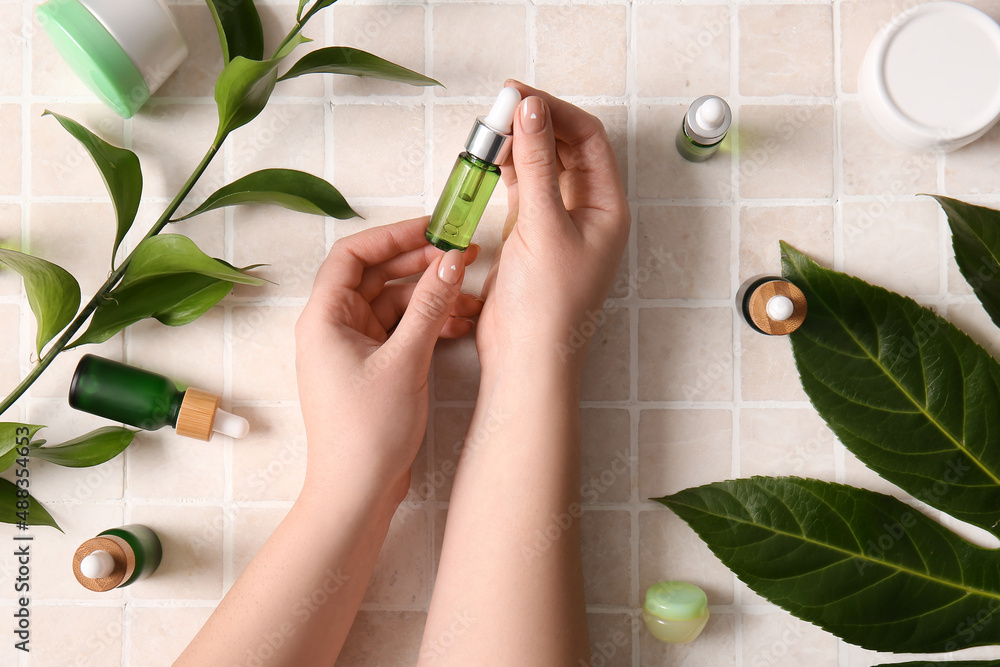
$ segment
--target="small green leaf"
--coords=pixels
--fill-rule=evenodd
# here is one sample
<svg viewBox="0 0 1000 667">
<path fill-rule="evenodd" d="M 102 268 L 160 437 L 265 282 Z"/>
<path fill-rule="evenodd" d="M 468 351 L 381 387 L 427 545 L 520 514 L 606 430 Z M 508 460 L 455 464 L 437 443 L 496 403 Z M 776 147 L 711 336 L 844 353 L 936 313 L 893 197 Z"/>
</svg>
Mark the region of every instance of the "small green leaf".
<svg viewBox="0 0 1000 667">
<path fill-rule="evenodd" d="M 318 49 L 306 54 L 277 80 L 283 81 L 307 74 L 320 73 L 342 74 L 363 77 L 369 77 L 404 83 L 416 86 L 441 86 L 439 82 L 431 78 L 359 49 L 341 46 L 335 46 Z"/>
<path fill-rule="evenodd" d="M 303 25 L 316 14 L 332 4 L 338 0 L 319 0 L 308 10 L 303 19 L 301 13 L 304 6 L 309 0 L 300 0 L 299 7 L 299 13 L 300 21 Z"/>
<path fill-rule="evenodd" d="M 295 47 L 310 40 L 297 34 L 278 54 L 274 59 L 262 61 L 248 59 L 242 56 L 234 57 L 224 68 L 216 82 L 215 95 L 219 116 L 219 126 L 216 138 L 216 145 L 220 144 L 232 131 L 252 121 L 265 107 L 274 88 L 277 78 L 277 68 L 280 63 Z"/>
<path fill-rule="evenodd" d="M 994 323 L 1000 326 L 1000 211 L 967 203 L 946 197 L 932 195 L 946 212 L 951 229 L 953 246 L 956 262 L 962 274 L 970 285 Z"/>
<path fill-rule="evenodd" d="M 134 438 L 136 431 L 116 426 L 110 426 L 101 428 L 57 446 L 32 447 L 30 455 L 57 465 L 76 468 L 96 466 L 112 459 L 125 450 Z"/>
<path fill-rule="evenodd" d="M 848 486 L 806 479 L 756 477 L 704 485 L 658 499 L 694 529 L 718 558 L 754 591 L 791 613 L 863 648 L 879 651 L 937 653 L 1000 642 L 1000 622 L 986 622 L 972 628 L 978 622 L 990 620 L 1000 606 L 1000 559 L 995 551 L 974 546 L 915 509 L 890 496 Z"/>
<path fill-rule="evenodd" d="M 301 19 L 302 15 L 302 11 L 305 6 L 310 0 L 299 0 L 299 2 L 296 17 L 297 21 Z"/>
<path fill-rule="evenodd" d="M 71 322 L 80 306 L 80 288 L 75 278 L 64 269 L 48 261 L 13 250 L 0 249 L 0 263 L 5 264 L 22 276 L 29 305 L 37 321 L 36 350 L 40 357 L 42 348 Z"/>
<path fill-rule="evenodd" d="M 18 517 L 16 513 L 26 511 L 17 509 L 17 502 L 25 498 L 18 498 L 18 487 L 13 483 L 0 477 L 0 523 L 17 524 L 22 522 L 22 517 Z M 46 508 L 36 499 L 29 494 L 27 498 L 29 505 L 27 511 L 27 520 L 23 521 L 24 525 L 41 526 L 49 526 L 63 532 Z"/>
<path fill-rule="evenodd" d="M 179 220 L 186 219 L 217 208 L 241 204 L 274 204 L 295 211 L 344 219 L 359 216 L 349 205 L 343 196 L 333 186 L 323 179 L 301 171 L 282 169 L 265 169 L 245 176 L 213 193 L 206 201 L 193 211 Z"/>
<path fill-rule="evenodd" d="M 8 469 L 18 457 L 18 451 L 19 445 L 27 445 L 37 432 L 45 426 L 19 423 L 0 422 L 0 472 Z M 23 430 L 28 429 L 26 434 Z"/>
<path fill-rule="evenodd" d="M 182 273 L 159 276 L 138 281 L 123 288 L 119 287 L 109 293 L 96 310 L 86 331 L 66 348 L 70 349 L 85 344 L 94 344 L 104 342 L 126 327 L 139 321 L 151 317 L 169 326 L 179 326 L 192 322 L 206 312 L 231 291 L 234 283 L 196 273 Z"/>
<path fill-rule="evenodd" d="M 134 222 L 139 206 L 142 192 L 143 180 L 139 159 L 132 151 L 114 146 L 102 139 L 74 120 L 46 110 L 42 115 L 51 115 L 73 136 L 81 143 L 91 156 L 103 179 L 112 201 L 115 210 L 117 226 L 112 255 L 112 265 L 120 244 Z"/>
<path fill-rule="evenodd" d="M 224 64 L 239 56 L 254 60 L 262 60 L 264 51 L 264 38 L 262 24 L 253 0 L 206 0 L 215 21 L 221 44 Z"/>
<path fill-rule="evenodd" d="M 262 279 L 245 273 L 220 260 L 212 258 L 203 253 L 191 239 L 177 234 L 161 234 L 146 239 L 133 251 L 132 258 L 118 287 L 122 289 L 131 285 L 154 277 L 180 274 L 195 273 L 225 281 L 259 286 L 267 282 Z"/>
<path fill-rule="evenodd" d="M 958 328 L 912 300 L 844 274 L 823 268 L 790 246 L 782 243 L 783 275 L 804 291 L 809 311 L 803 326 L 789 336 L 802 385 L 816 410 L 846 447 L 871 469 L 920 500 L 959 519 L 1000 535 L 1000 409 L 1000 364 Z"/>
</svg>

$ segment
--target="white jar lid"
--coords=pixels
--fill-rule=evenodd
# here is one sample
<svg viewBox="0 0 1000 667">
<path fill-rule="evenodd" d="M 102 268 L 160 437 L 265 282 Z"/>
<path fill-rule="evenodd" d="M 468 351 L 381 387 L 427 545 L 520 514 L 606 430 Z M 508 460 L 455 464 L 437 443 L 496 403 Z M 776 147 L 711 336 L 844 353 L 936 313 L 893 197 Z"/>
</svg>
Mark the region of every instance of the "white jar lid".
<svg viewBox="0 0 1000 667">
<path fill-rule="evenodd" d="M 917 150 L 954 150 L 984 135 L 1000 117 L 1000 25 L 982 11 L 959 2 L 940 1 L 922 4 L 897 16 L 879 32 L 869 48 L 859 73 L 859 91 L 862 107 L 870 123 L 886 138 L 905 147 Z"/>
<path fill-rule="evenodd" d="M 155 92 L 188 55 L 188 48 L 174 16 L 168 7 L 160 0 L 79 0 L 82 4 L 103 24 L 140 71 L 151 93 Z"/>
</svg>

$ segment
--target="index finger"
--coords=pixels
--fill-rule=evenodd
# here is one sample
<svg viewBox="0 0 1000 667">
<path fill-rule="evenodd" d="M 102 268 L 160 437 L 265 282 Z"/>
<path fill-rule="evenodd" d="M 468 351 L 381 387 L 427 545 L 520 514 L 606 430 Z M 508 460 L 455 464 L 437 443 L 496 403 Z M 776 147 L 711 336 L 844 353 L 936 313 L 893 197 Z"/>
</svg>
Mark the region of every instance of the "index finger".
<svg viewBox="0 0 1000 667">
<path fill-rule="evenodd" d="M 551 116 L 555 137 L 559 140 L 574 147 L 593 142 L 600 142 L 610 147 L 603 124 L 598 118 L 578 107 L 546 92 L 531 87 L 516 80 L 508 79 L 504 85 L 515 87 L 521 94 L 523 98 L 530 96 L 540 97 L 546 103 Z M 613 151 L 608 154 L 613 157 Z"/>
<path fill-rule="evenodd" d="M 336 242 L 317 273 L 314 288 L 329 289 L 335 287 L 344 287 L 354 290 L 361 284 L 365 269 L 388 261 L 399 255 L 419 248 L 428 243 L 424 235 L 429 219 L 428 215 L 421 217 L 381 226 L 373 227 L 344 238 Z"/>
</svg>

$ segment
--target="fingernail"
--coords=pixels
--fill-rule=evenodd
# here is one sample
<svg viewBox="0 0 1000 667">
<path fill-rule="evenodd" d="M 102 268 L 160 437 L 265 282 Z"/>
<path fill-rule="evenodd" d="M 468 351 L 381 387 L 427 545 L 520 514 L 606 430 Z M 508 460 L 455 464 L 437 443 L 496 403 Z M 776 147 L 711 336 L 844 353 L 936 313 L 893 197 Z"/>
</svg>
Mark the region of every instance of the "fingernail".
<svg viewBox="0 0 1000 667">
<path fill-rule="evenodd" d="M 521 125 L 525 133 L 529 134 L 533 134 L 541 132 L 545 125 L 545 113 L 544 104 L 540 98 L 536 96 L 530 96 L 525 99 L 522 105 L 521 112 Z"/>
<path fill-rule="evenodd" d="M 461 277 L 464 267 L 464 260 L 463 253 L 458 250 L 449 250 L 442 258 L 439 266 L 438 275 L 441 280 L 449 284 L 457 284 Z"/>
</svg>

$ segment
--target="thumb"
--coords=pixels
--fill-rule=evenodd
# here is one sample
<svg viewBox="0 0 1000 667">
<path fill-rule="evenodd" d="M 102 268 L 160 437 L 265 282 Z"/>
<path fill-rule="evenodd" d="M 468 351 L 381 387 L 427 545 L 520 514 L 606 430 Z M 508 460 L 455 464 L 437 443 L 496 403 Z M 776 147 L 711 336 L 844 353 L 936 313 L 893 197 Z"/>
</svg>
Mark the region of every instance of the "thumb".
<svg viewBox="0 0 1000 667">
<path fill-rule="evenodd" d="M 406 309 L 395 330 L 386 343 L 390 348 L 390 356 L 399 356 L 422 369 L 428 369 L 434 347 L 460 293 L 465 270 L 465 258 L 460 250 L 451 250 L 441 256 L 438 262 L 432 262 L 416 285 Z"/>
<path fill-rule="evenodd" d="M 565 213 L 559 186 L 558 161 L 554 133 L 547 106 L 543 100 L 536 96 L 529 96 L 522 101 L 517 116 L 512 152 L 519 193 L 519 205 L 524 217 L 540 221 L 552 219 L 552 213 Z"/>
</svg>

